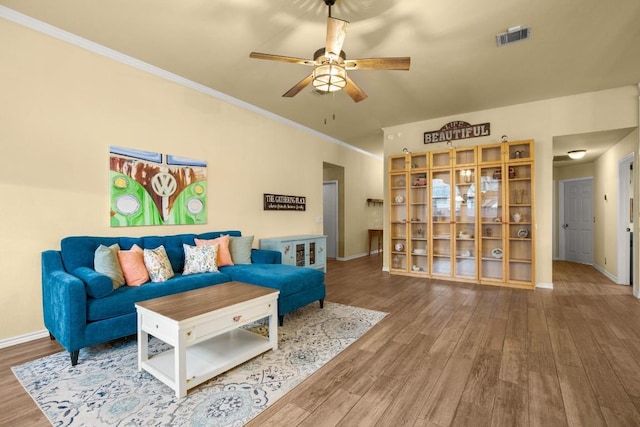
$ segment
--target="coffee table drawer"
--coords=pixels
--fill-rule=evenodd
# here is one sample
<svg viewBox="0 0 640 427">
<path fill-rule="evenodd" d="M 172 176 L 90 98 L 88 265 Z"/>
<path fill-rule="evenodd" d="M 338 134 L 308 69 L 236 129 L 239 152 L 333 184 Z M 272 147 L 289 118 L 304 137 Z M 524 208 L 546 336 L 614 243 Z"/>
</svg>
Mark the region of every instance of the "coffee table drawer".
<svg viewBox="0 0 640 427">
<path fill-rule="evenodd" d="M 273 305 L 278 303 L 276 299 L 274 302 L 264 302 L 256 305 L 239 307 L 235 310 L 227 312 L 216 318 L 212 319 L 208 322 L 195 325 L 191 328 L 187 328 L 187 343 L 204 340 L 219 334 L 223 331 L 233 329 L 259 319 L 269 316 L 272 312 Z"/>
</svg>

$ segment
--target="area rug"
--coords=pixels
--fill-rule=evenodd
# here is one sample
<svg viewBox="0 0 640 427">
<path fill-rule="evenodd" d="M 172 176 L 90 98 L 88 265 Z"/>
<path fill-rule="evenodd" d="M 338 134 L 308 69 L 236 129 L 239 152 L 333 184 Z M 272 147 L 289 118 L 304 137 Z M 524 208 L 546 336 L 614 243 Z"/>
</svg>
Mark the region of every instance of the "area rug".
<svg viewBox="0 0 640 427">
<path fill-rule="evenodd" d="M 72 368 L 67 352 L 62 352 L 11 368 L 15 375 L 54 426 L 242 426 L 350 345 L 384 317 L 385 313 L 327 302 L 322 310 L 315 303 L 286 315 L 284 326 L 279 328 L 279 350 L 265 353 L 191 390 L 185 398 L 176 398 L 174 391 L 146 372 L 139 372 L 137 366 L 137 344 L 135 339 L 121 340 L 81 350 L 79 364 Z M 150 342 L 150 353 L 161 351 L 169 347 L 153 337 Z M 248 327 L 253 331 L 266 335 L 267 329 L 265 324 L 255 324 Z"/>
</svg>

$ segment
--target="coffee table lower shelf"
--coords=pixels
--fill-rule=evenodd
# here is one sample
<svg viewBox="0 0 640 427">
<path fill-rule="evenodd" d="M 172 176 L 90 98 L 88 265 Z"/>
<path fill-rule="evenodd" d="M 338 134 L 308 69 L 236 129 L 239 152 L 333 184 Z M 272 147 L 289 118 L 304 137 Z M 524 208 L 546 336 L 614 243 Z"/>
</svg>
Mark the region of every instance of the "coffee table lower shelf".
<svg viewBox="0 0 640 427">
<path fill-rule="evenodd" d="M 202 342 L 186 347 L 186 390 L 190 389 L 246 361 L 272 349 L 273 345 L 267 338 L 242 329 L 235 329 Z M 141 367 L 174 390 L 178 388 L 175 379 L 175 352 L 173 348 L 154 355 L 150 355 L 148 360 L 141 362 Z"/>
</svg>

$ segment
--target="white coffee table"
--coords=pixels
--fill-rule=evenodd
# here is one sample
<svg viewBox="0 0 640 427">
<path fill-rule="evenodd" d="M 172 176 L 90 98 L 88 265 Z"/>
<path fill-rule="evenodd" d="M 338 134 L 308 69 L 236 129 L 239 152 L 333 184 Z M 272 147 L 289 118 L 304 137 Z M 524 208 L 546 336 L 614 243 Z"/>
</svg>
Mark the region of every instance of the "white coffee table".
<svg viewBox="0 0 640 427">
<path fill-rule="evenodd" d="M 231 282 L 136 303 L 138 322 L 138 366 L 151 374 L 174 390 L 177 397 L 185 397 L 188 390 L 270 349 L 276 350 L 278 346 L 277 298 L 280 292 L 273 289 L 236 282 Z M 268 316 L 269 328 L 269 338 L 238 328 L 242 326 Z M 171 345 L 172 349 L 151 356 L 148 350 L 148 335 L 152 335 Z"/>
</svg>

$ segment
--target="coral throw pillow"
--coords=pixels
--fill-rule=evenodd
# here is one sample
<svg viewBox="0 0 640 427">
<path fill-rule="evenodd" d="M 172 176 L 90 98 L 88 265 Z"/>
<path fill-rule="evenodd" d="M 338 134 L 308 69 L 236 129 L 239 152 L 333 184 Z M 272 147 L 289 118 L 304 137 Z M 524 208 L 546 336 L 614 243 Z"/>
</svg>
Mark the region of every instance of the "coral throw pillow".
<svg viewBox="0 0 640 427">
<path fill-rule="evenodd" d="M 195 242 L 196 246 L 214 245 L 218 244 L 217 257 L 217 266 L 219 267 L 231 265 L 234 265 L 231 254 L 229 248 L 230 235 L 223 235 L 215 239 L 206 240 L 195 238 Z"/>
<path fill-rule="evenodd" d="M 124 275 L 125 281 L 128 286 L 139 286 L 149 281 L 149 275 L 144 262 L 143 249 L 134 244 L 130 250 L 122 250 L 118 252 L 118 259 Z"/>
</svg>

